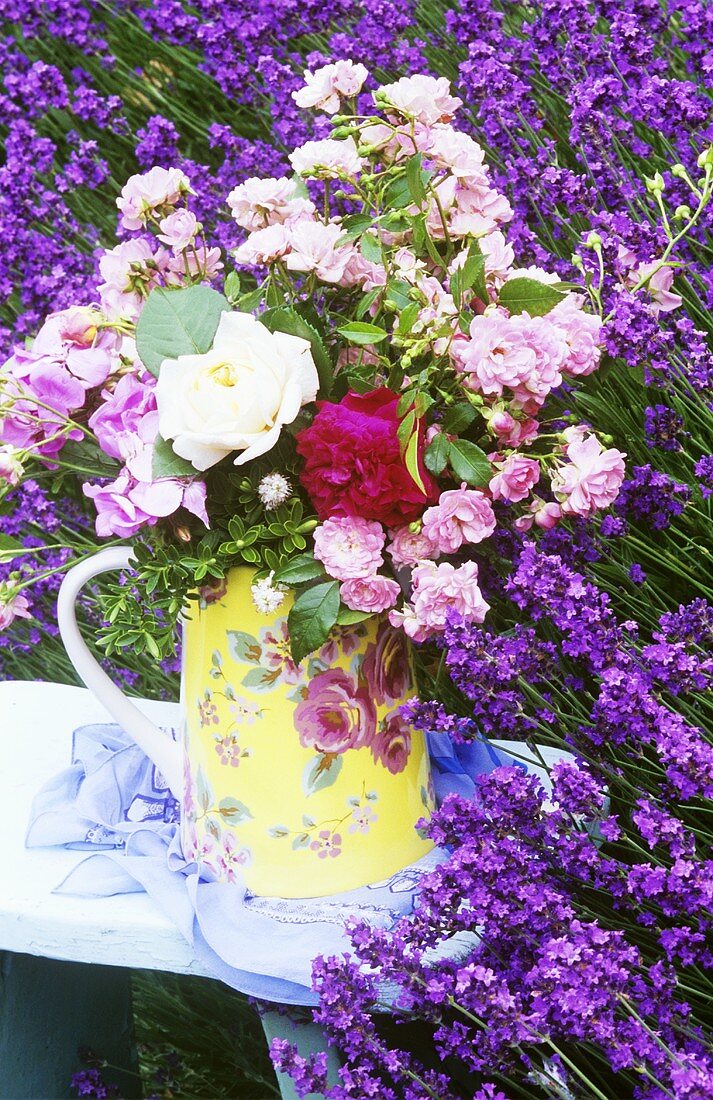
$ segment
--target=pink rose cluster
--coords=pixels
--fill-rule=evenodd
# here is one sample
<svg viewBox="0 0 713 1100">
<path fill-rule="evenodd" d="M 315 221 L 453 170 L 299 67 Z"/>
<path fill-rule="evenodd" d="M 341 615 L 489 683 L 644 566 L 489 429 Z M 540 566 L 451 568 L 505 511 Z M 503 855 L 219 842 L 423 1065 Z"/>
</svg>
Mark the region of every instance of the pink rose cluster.
<svg viewBox="0 0 713 1100">
<path fill-rule="evenodd" d="M 114 388 L 102 393 L 103 402 L 89 420 L 89 426 L 94 432 L 103 451 L 124 464 L 117 478 L 108 484 L 100 485 L 84 483 L 84 494 L 93 499 L 97 511 L 96 530 L 99 536 L 129 537 L 145 526 L 151 526 L 183 507 L 198 517 L 208 526 L 205 484 L 200 480 L 170 477 L 154 478 L 152 474 L 153 445 L 158 433 L 158 414 L 154 392 L 155 382 L 150 375 L 140 376 L 130 373 L 121 377 Z"/>
<path fill-rule="evenodd" d="M 551 479 L 552 490 L 564 514 L 588 517 L 598 510 L 609 507 L 618 495 L 625 473 L 624 459 L 626 455 L 615 448 L 604 449 L 594 433 L 587 434 L 580 428 L 566 430 L 565 435 L 568 439 L 564 449 L 567 462 L 557 468 Z"/>
<path fill-rule="evenodd" d="M 422 642 L 442 632 L 450 612 L 470 623 L 482 623 L 489 608 L 478 585 L 478 565 L 470 560 L 457 567 L 449 562 L 422 561 L 413 569 L 411 601 L 400 611 L 392 610 L 388 618 L 392 625 L 402 627 L 407 635 L 415 642 Z"/>
<path fill-rule="evenodd" d="M 82 439 L 81 429 L 69 426 L 66 421 L 85 406 L 88 391 L 103 384 L 118 361 L 119 337 L 110 330 L 96 328 L 102 316 L 90 308 L 74 307 L 48 316 L 30 349 L 18 348 L 0 370 L 3 404 L 2 441 L 18 449 L 30 449 L 47 458 L 56 455 L 68 439 Z"/>
<path fill-rule="evenodd" d="M 343 602 L 352 610 L 373 613 L 380 613 L 394 606 L 400 593 L 400 587 L 396 581 L 377 572 L 384 560 L 382 552 L 385 542 L 385 534 L 381 523 L 354 517 L 333 517 L 324 521 L 314 532 L 315 557 L 322 562 L 330 576 L 341 582 L 340 595 Z"/>
</svg>

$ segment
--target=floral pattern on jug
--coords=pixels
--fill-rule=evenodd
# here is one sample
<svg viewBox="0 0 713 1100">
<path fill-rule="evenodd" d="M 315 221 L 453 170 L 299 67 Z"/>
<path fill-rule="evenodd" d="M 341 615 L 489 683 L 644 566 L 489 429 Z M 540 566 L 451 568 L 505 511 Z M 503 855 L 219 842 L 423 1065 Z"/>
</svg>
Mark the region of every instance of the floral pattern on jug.
<svg viewBox="0 0 713 1100">
<path fill-rule="evenodd" d="M 430 814 L 434 802 L 424 738 L 399 714 L 401 704 L 414 694 L 408 640 L 380 616 L 335 630 L 321 647 L 298 665 L 292 658 L 288 628 L 289 598 L 271 620 L 243 601 L 235 615 L 236 576 L 232 573 L 227 587 L 202 597 L 183 628 L 194 658 L 184 666 L 185 742 L 188 782 L 182 822 L 184 850 L 211 877 L 234 882 L 240 873 L 253 892 L 297 896 L 328 894 L 378 880 L 423 855 L 431 845 L 415 829 L 419 819 Z"/>
</svg>

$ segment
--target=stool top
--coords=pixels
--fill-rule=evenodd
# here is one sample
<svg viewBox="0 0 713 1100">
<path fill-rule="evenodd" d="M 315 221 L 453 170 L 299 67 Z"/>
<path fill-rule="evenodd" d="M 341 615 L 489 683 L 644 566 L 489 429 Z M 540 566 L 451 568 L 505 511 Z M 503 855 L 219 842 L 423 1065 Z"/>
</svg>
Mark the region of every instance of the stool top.
<svg viewBox="0 0 713 1100">
<path fill-rule="evenodd" d="M 0 683 L 0 841 L 5 851 L 5 875 L 0 897 L 0 949 L 69 961 L 207 975 L 174 923 L 144 892 L 92 898 L 51 893 L 67 874 L 90 853 L 53 847 L 26 849 L 24 841 L 32 800 L 44 783 L 70 763 L 72 732 L 81 725 L 112 721 L 106 712 L 86 689 L 59 684 L 11 681 Z M 176 725 L 178 704 L 136 699 L 136 703 L 157 725 Z"/>
</svg>

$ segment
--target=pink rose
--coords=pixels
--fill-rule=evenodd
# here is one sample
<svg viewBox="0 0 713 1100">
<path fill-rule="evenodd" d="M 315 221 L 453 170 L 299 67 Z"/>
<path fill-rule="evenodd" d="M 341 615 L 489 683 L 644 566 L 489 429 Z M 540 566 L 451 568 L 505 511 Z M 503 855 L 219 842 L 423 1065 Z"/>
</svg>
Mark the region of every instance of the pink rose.
<svg viewBox="0 0 713 1100">
<path fill-rule="evenodd" d="M 248 179 L 232 190 L 228 196 L 227 201 L 234 219 L 242 227 L 252 232 L 276 224 L 282 224 L 301 216 L 311 216 L 315 211 L 315 206 L 311 201 L 298 195 L 297 190 L 297 182 L 286 177 L 261 179 L 254 177 Z"/>
<path fill-rule="evenodd" d="M 563 513 L 587 517 L 597 510 L 611 505 L 618 495 L 625 471 L 624 462 L 625 454 L 614 448 L 604 450 L 595 435 L 591 434 L 585 438 L 568 444 L 565 452 L 569 461 L 566 465 L 558 467 L 551 479 L 552 490 L 561 504 Z"/>
<path fill-rule="evenodd" d="M 412 566 L 425 559 L 434 558 L 438 553 L 437 548 L 425 534 L 422 529 L 413 532 L 409 526 L 404 526 L 390 532 L 391 540 L 387 550 L 396 566 Z"/>
<path fill-rule="evenodd" d="M 376 712 L 374 704 L 366 688 L 358 687 L 354 679 L 341 669 L 331 669 L 317 674 L 309 680 L 306 686 L 306 697 L 295 707 L 294 722 L 303 746 L 327 754 L 339 754 L 351 748 L 357 749 L 372 743 L 376 729 Z"/>
<path fill-rule="evenodd" d="M 336 114 L 340 108 L 340 97 L 352 98 L 359 93 L 368 75 L 367 69 L 363 65 L 344 59 L 318 68 L 314 73 L 308 70 L 304 71 L 305 86 L 292 93 L 292 98 L 299 107 L 320 109 L 331 115 Z"/>
<path fill-rule="evenodd" d="M 497 473 L 489 483 L 489 488 L 495 499 L 500 499 L 513 503 L 524 500 L 538 481 L 540 476 L 540 462 L 515 453 L 508 456 L 502 463 L 496 464 Z"/>
<path fill-rule="evenodd" d="M 495 517 L 489 500 L 481 491 L 466 488 L 465 481 L 459 489 L 442 492 L 438 504 L 426 510 L 423 517 L 423 534 L 436 547 L 438 554 L 454 554 L 465 543 L 477 543 L 491 536 L 496 526 Z"/>
<path fill-rule="evenodd" d="M 408 642 L 403 632 L 394 628 L 389 622 L 383 621 L 379 626 L 375 642 L 369 643 L 363 661 L 360 674 L 366 682 L 370 694 L 374 699 L 377 705 L 390 704 L 403 701 L 412 688 L 413 680 Z"/>
<path fill-rule="evenodd" d="M 531 405 L 540 406 L 551 390 L 562 384 L 561 369 L 569 353 L 569 347 L 562 332 L 544 316 L 531 318 L 525 313 L 509 317 L 499 311 L 475 317 L 470 326 L 470 341 L 458 348 L 459 366 L 466 376 L 464 384 L 477 392 L 500 395 L 508 388 L 522 407 L 529 410 Z"/>
<path fill-rule="evenodd" d="M 429 129 L 427 143 L 420 148 L 440 167 L 449 170 L 455 177 L 466 178 L 474 176 L 481 177 L 483 173 L 484 152 L 482 148 L 473 138 L 449 125 L 435 124 Z"/>
<path fill-rule="evenodd" d="M 393 626 L 402 626 L 407 635 L 417 642 L 421 642 L 443 631 L 449 613 L 454 612 L 466 622 L 482 623 L 489 608 L 478 585 L 478 568 L 475 562 L 467 562 L 457 568 L 448 562 L 437 565 L 431 561 L 420 563 L 414 570 L 412 575 L 413 589 L 410 605 L 406 604 L 402 612 L 392 611 L 388 617 Z"/>
<path fill-rule="evenodd" d="M 338 179 L 343 176 L 354 177 L 359 173 L 363 165 L 363 160 L 358 154 L 356 142 L 350 137 L 344 140 L 326 139 L 306 142 L 289 155 L 290 162 L 295 172 L 299 175 Z"/>
<path fill-rule="evenodd" d="M 359 517 L 330 517 L 314 530 L 315 557 L 322 562 L 330 575 L 341 581 L 371 577 L 383 563 L 382 552 L 385 540 L 385 534 L 379 522 L 360 519 Z"/>
<path fill-rule="evenodd" d="M 599 316 L 587 313 L 583 310 L 584 296 L 579 294 L 570 294 L 553 308 L 547 316 L 562 332 L 569 348 L 569 353 L 562 366 L 562 372 L 574 376 L 586 376 L 592 373 L 598 368 L 601 356 L 602 322 Z"/>
<path fill-rule="evenodd" d="M 373 613 L 380 613 L 389 609 L 394 606 L 401 592 L 399 584 L 394 580 L 378 574 L 374 574 L 366 577 L 350 579 L 342 583 L 340 587 L 340 596 L 343 603 L 352 610 Z"/>
<path fill-rule="evenodd" d="M 120 197 L 115 201 L 122 214 L 121 225 L 128 230 L 136 230 L 145 225 L 148 214 L 164 210 L 176 204 L 182 196 L 190 191 L 190 184 L 184 173 L 176 168 L 165 168 L 156 165 L 146 173 L 133 175 L 123 187 Z"/>
<path fill-rule="evenodd" d="M 308 272 L 314 272 L 322 282 L 338 284 L 342 279 L 354 249 L 351 245 L 336 244 L 344 234 L 337 224 L 326 224 L 308 219 L 302 219 L 286 227 L 290 249 L 286 256 L 286 265 L 289 270 Z"/>
<path fill-rule="evenodd" d="M 235 259 L 238 264 L 254 265 L 271 263 L 287 254 L 291 247 L 289 235 L 284 225 L 280 223 L 275 224 L 254 231 L 248 237 L 233 253 Z"/>
<path fill-rule="evenodd" d="M 393 108 L 400 114 L 428 125 L 449 121 L 462 104 L 462 100 L 450 95 L 450 82 L 445 78 L 436 78 L 420 74 L 409 77 L 404 77 L 393 83 L 379 87 L 374 95 L 377 103 L 384 103 L 388 109 Z"/>
<path fill-rule="evenodd" d="M 102 310 L 111 320 L 122 316 L 133 321 L 137 320 L 142 308 L 144 297 L 160 280 L 160 275 L 167 271 L 171 253 L 161 247 L 155 250 L 148 240 L 141 238 L 126 241 L 105 252 L 99 262 L 99 272 L 103 281 L 98 287 Z"/>
<path fill-rule="evenodd" d="M 396 711 L 386 717 L 382 723 L 371 747 L 372 754 L 376 762 L 382 764 L 391 774 L 399 774 L 405 769 L 410 755 L 412 736 L 411 729 L 407 721 Z"/>
<path fill-rule="evenodd" d="M 162 219 L 160 223 L 161 233 L 158 234 L 158 239 L 175 251 L 180 252 L 186 249 L 197 235 L 201 228 L 194 214 L 186 209 L 173 212 Z"/>
</svg>

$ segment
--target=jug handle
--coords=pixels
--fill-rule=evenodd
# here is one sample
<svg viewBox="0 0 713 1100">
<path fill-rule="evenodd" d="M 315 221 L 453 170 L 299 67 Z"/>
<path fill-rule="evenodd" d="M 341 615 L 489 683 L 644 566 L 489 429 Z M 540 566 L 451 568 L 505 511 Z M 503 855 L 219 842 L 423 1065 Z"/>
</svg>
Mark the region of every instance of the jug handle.
<svg viewBox="0 0 713 1100">
<path fill-rule="evenodd" d="M 114 719 L 145 753 L 161 772 L 174 796 L 180 800 L 183 785 L 181 753 L 178 744 L 165 732 L 148 719 L 141 711 L 113 682 L 100 666 L 83 640 L 76 620 L 76 600 L 83 586 L 93 578 L 106 572 L 128 568 L 133 560 L 133 549 L 127 546 L 114 546 L 105 549 L 73 566 L 64 577 L 58 596 L 57 611 L 60 634 L 67 653 L 79 677 Z"/>
</svg>

